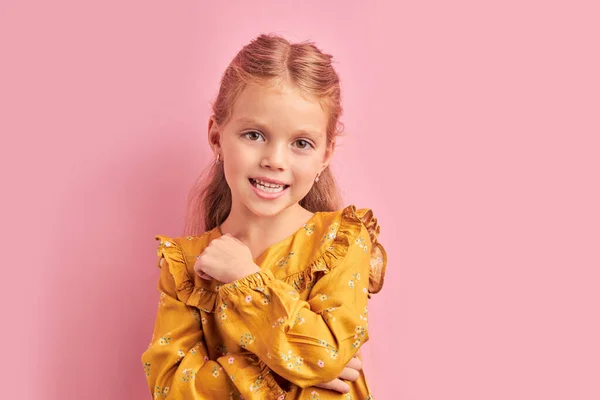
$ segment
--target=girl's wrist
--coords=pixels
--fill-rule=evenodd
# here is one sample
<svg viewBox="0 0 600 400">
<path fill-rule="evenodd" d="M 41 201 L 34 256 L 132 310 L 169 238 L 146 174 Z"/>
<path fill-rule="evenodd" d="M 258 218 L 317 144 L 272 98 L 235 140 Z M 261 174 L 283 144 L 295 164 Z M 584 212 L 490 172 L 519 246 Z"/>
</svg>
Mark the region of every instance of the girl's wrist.
<svg viewBox="0 0 600 400">
<path fill-rule="evenodd" d="M 232 280 L 233 281 L 242 279 L 253 274 L 261 271 L 259 266 L 254 263 L 252 263 L 247 266 L 239 269 L 239 275 Z"/>
</svg>

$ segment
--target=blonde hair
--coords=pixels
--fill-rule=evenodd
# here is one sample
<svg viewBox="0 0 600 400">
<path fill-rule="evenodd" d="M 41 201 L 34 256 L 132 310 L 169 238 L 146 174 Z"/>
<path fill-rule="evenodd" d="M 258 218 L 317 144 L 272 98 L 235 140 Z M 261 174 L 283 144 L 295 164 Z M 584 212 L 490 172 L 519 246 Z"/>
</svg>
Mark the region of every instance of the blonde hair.
<svg viewBox="0 0 600 400">
<path fill-rule="evenodd" d="M 232 114 L 234 103 L 245 87 L 251 84 L 265 86 L 271 86 L 285 84 L 292 86 L 305 96 L 317 99 L 328 114 L 326 133 L 328 146 L 342 133 L 344 126 L 339 120 L 342 113 L 340 83 L 339 77 L 332 65 L 332 56 L 321 51 L 311 42 L 291 43 L 282 37 L 275 34 L 261 34 L 241 49 L 228 66 L 222 77 L 218 94 L 212 106 L 213 117 L 217 126 L 223 126 L 228 122 Z M 231 191 L 225 179 L 223 165 L 212 162 L 200 176 L 190 192 L 188 199 L 188 207 L 185 224 L 185 235 L 196 235 L 219 226 L 229 215 L 232 204 Z M 338 210 L 341 206 L 342 199 L 329 165 L 321 174 L 308 193 L 298 204 L 312 212 Z"/>
</svg>

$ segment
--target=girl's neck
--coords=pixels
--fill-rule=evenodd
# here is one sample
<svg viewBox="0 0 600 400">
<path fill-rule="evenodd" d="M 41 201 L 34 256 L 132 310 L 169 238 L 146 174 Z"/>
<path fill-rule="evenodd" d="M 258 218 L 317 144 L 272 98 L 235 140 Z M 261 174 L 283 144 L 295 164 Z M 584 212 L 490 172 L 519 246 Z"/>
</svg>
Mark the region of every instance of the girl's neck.
<svg viewBox="0 0 600 400">
<path fill-rule="evenodd" d="M 245 212 L 240 212 L 239 208 L 233 207 L 228 217 L 218 228 L 223 235 L 228 233 L 235 237 L 248 246 L 255 261 L 266 249 L 290 236 L 300 229 L 305 222 L 311 218 L 314 214 L 297 204 L 286 209 L 276 215 L 269 217 L 259 217 L 254 215 L 246 209 Z"/>
</svg>

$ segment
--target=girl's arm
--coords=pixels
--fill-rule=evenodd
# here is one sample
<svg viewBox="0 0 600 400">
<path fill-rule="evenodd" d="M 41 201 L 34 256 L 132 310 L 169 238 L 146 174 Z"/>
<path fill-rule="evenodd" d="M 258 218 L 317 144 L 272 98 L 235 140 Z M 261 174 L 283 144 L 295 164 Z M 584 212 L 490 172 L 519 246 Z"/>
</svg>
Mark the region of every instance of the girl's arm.
<svg viewBox="0 0 600 400">
<path fill-rule="evenodd" d="M 276 373 L 293 383 L 303 388 L 332 380 L 338 376 L 364 342 L 368 341 L 367 320 L 367 307 L 371 250 L 368 232 L 363 228 L 358 238 L 352 237 L 344 255 L 335 252 L 327 254 L 329 267 L 324 270 L 325 274 L 314 284 L 307 301 L 300 300 L 299 295 L 292 285 L 276 279 L 270 271 L 264 270 L 220 287 L 220 295 L 226 306 L 227 319 L 236 321 L 235 328 L 229 324 L 223 324 L 223 329 L 244 347 L 254 353 Z M 385 257 L 383 247 L 378 243 L 378 248 Z M 240 337 L 239 329 L 246 329 Z M 300 274 L 297 279 L 308 279 Z"/>
<path fill-rule="evenodd" d="M 149 388 L 154 399 L 177 398 L 204 400 L 219 398 L 238 391 L 237 386 L 246 399 L 277 399 L 284 393 L 274 382 L 269 370 L 260 366 L 260 361 L 247 355 L 233 354 L 221 357 L 215 361 L 209 360 L 198 310 L 194 307 L 189 306 L 177 299 L 175 282 L 169 270 L 169 263 L 178 262 L 177 260 L 161 258 L 160 263 L 161 272 L 158 287 L 161 294 L 151 343 L 141 358 Z M 235 387 L 229 376 L 235 373 Z"/>
</svg>

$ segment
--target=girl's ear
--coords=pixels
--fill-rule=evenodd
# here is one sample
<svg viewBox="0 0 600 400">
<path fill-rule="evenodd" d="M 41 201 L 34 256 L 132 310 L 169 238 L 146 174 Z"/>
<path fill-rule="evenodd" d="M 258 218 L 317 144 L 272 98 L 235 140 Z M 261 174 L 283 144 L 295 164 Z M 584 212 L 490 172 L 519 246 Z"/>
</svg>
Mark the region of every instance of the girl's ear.
<svg viewBox="0 0 600 400">
<path fill-rule="evenodd" d="M 220 141 L 221 137 L 218 126 L 215 120 L 214 121 L 214 116 L 210 116 L 208 123 L 208 141 L 216 157 L 217 154 L 221 154 L 221 148 Z"/>
<path fill-rule="evenodd" d="M 335 146 L 335 139 L 328 144 L 324 157 L 322 166 L 322 170 L 326 169 L 329 165 L 331 161 L 334 152 Z"/>
</svg>

